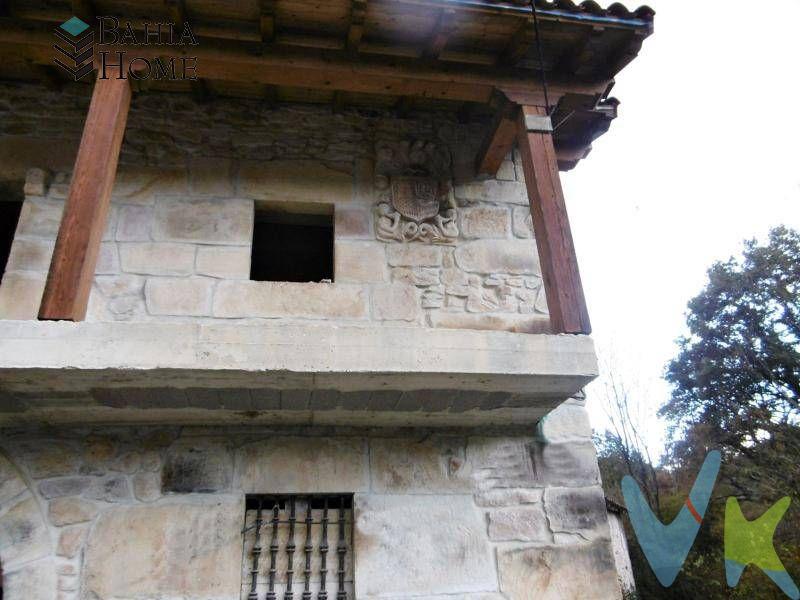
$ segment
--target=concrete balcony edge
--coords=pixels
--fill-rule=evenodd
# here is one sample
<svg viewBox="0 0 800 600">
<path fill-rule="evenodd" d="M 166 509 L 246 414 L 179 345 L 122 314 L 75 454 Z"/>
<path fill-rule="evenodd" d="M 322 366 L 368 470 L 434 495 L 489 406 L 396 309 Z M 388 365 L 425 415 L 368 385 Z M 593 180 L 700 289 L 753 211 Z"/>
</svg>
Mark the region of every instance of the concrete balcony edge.
<svg viewBox="0 0 800 600">
<path fill-rule="evenodd" d="M 194 422 L 209 422 L 246 413 L 253 419 L 298 423 L 396 424 L 398 414 L 415 413 L 427 423 L 457 425 L 490 422 L 534 421 L 558 404 L 578 392 L 598 374 L 594 345 L 590 337 L 392 326 L 368 327 L 350 324 L 265 322 L 239 323 L 85 323 L 21 321 L 0 321 L 0 426 L 46 418 L 48 422 L 113 419 L 110 409 L 134 411 L 139 420 L 163 419 Z M 313 397 L 304 407 L 291 407 L 280 397 L 297 390 L 310 392 Z M 193 398 L 200 392 L 216 392 L 220 397 L 216 404 L 204 393 L 203 410 L 179 411 L 193 408 Z M 258 390 L 247 400 L 227 400 L 235 390 Z M 136 402 L 145 389 L 164 398 Z M 403 401 L 392 399 L 377 405 L 376 393 L 393 399 L 392 392 Z M 470 400 L 457 407 L 456 397 Z M 144 414 L 144 406 L 161 411 Z M 413 425 L 415 420 L 402 418 L 403 424 Z M 178 396 L 163 390 L 184 390 Z"/>
</svg>

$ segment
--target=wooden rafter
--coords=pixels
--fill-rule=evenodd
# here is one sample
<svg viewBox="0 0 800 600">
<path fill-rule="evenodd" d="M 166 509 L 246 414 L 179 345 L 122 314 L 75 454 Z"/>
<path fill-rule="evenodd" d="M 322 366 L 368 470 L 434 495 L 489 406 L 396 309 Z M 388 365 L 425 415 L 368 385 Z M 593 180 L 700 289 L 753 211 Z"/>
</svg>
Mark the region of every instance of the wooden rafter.
<svg viewBox="0 0 800 600">
<path fill-rule="evenodd" d="M 583 64 L 593 56 L 597 49 L 598 44 L 602 41 L 602 37 L 605 30 L 603 27 L 595 26 L 587 33 L 580 43 L 566 52 L 559 60 L 554 70 L 557 73 L 566 76 L 574 76 Z"/>
<path fill-rule="evenodd" d="M 443 9 L 440 13 L 429 39 L 429 42 L 423 54 L 427 58 L 434 59 L 438 59 L 441 53 L 444 49 L 449 39 L 455 28 L 455 11 L 452 9 Z"/>
<path fill-rule="evenodd" d="M 93 0 L 71 0 L 71 8 L 73 15 L 78 17 L 87 22 L 92 22 L 95 17 L 95 10 Z"/>
<path fill-rule="evenodd" d="M 519 26 L 506 47 L 498 58 L 497 64 L 501 66 L 515 66 L 525 57 L 533 43 L 535 43 L 535 31 L 534 24 L 532 19 L 524 19 L 523 23 Z"/>
<path fill-rule="evenodd" d="M 186 15 L 185 0 L 164 0 L 170 20 L 175 26 L 175 30 L 179 36 L 186 21 Z"/>
<path fill-rule="evenodd" d="M 506 156 L 510 153 L 517 138 L 517 114 L 519 110 L 518 106 L 508 101 L 504 97 L 498 100 L 499 107 L 496 111 L 488 133 L 479 151 L 476 163 L 476 170 L 479 175 L 495 176 Z"/>
<path fill-rule="evenodd" d="M 347 38 L 346 46 L 348 51 L 352 54 L 357 54 L 360 46 L 364 31 L 364 26 L 367 9 L 367 0 L 351 0 L 351 10 L 350 23 Z"/>
<path fill-rule="evenodd" d="M 548 112 L 541 106 L 522 106 L 517 115 L 518 142 L 531 209 L 534 230 L 553 333 L 590 334 L 591 329 L 560 178 L 552 131 L 547 131 L 540 124 L 549 122 L 549 118 L 542 119 Z"/>
<path fill-rule="evenodd" d="M 276 24 L 274 0 L 259 0 L 260 14 L 260 25 L 261 39 L 263 43 L 269 43 L 273 42 L 276 34 Z"/>
<path fill-rule="evenodd" d="M 97 79 L 90 105 L 57 238 L 38 317 L 43 320 L 62 320 L 81 321 L 85 316 L 103 234 L 105 229 L 120 149 L 124 134 L 131 97 L 131 90 L 128 80 L 111 79 Z"/>
</svg>

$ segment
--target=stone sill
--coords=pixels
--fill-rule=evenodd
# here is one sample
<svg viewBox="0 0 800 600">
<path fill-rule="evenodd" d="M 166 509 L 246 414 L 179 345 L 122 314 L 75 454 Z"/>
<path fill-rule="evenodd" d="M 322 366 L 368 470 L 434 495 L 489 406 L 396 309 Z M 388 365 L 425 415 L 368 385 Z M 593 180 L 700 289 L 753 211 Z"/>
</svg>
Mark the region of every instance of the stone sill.
<svg viewBox="0 0 800 600">
<path fill-rule="evenodd" d="M 139 421 L 166 420 L 193 423 L 243 419 L 299 423 L 398 424 L 398 414 L 413 413 L 430 425 L 533 422 L 564 400 L 577 393 L 598 374 L 593 342 L 588 336 L 576 336 L 358 325 L 261 323 L 243 325 L 188 323 L 86 323 L 19 321 L 0 321 L 0 382 L 5 395 L 0 397 L 0 424 L 34 421 L 116 420 L 113 410 Z M 312 399 L 295 406 L 285 398 L 310 391 Z M 248 399 L 235 401 L 231 398 L 244 390 Z M 404 417 L 401 424 L 415 424 Z"/>
</svg>

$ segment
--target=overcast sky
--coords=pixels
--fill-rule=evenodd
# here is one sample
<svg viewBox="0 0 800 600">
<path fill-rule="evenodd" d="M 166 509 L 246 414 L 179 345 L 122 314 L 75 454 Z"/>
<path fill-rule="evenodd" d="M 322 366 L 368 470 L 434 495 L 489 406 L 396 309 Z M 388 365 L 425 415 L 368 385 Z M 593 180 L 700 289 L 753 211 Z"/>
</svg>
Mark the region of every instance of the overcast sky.
<svg viewBox="0 0 800 600">
<path fill-rule="evenodd" d="M 744 238 L 764 239 L 770 227 L 783 223 L 800 229 L 800 35 L 800 0 L 773 0 L 767 3 L 739 0 L 651 0 L 656 13 L 655 34 L 645 41 L 642 52 L 618 77 L 612 94 L 621 100 L 620 115 L 607 134 L 596 141 L 592 153 L 563 179 L 589 309 L 602 362 L 611 358 L 619 375 L 639 389 L 649 416 L 650 438 L 657 446 L 665 430 L 654 414 L 668 397 L 670 388 L 661 379 L 666 362 L 676 354 L 675 339 L 684 331 L 686 303 L 704 287 L 706 269 L 714 262 L 740 252 Z M 599 384 L 590 385 L 589 407 L 595 429 L 604 429 L 606 421 L 599 400 Z"/>
</svg>

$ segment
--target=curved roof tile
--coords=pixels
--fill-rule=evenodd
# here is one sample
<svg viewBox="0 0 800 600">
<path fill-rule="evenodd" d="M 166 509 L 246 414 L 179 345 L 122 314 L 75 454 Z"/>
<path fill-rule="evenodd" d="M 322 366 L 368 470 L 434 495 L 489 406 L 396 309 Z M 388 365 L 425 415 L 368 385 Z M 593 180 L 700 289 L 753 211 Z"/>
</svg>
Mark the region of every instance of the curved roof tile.
<svg viewBox="0 0 800 600">
<path fill-rule="evenodd" d="M 603 17 L 610 17 L 622 19 L 637 19 L 652 22 L 655 14 L 654 10 L 648 6 L 642 6 L 632 11 L 619 2 L 615 2 L 605 9 L 594 0 L 585 0 L 579 4 L 572 0 L 535 0 L 537 8 L 544 10 L 559 10 L 567 12 L 588 14 Z M 530 4 L 529 0 L 488 0 L 494 3 L 510 3 L 520 6 L 526 6 Z"/>
</svg>

